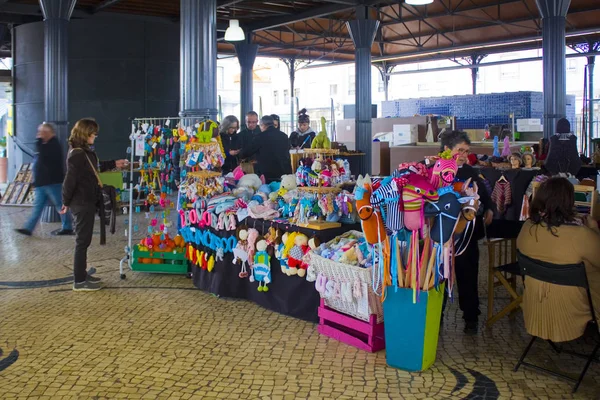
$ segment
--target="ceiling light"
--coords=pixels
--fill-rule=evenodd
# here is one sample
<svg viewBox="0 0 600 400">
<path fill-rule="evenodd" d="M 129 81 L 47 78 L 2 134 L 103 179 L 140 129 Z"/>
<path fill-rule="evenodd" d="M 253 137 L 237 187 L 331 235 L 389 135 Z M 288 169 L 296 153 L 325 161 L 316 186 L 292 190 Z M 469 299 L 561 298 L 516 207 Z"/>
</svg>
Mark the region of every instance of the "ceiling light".
<svg viewBox="0 0 600 400">
<path fill-rule="evenodd" d="M 405 3 L 409 5 L 415 5 L 413 6 L 423 5 L 427 5 L 433 3 L 434 0 L 405 0 Z"/>
<path fill-rule="evenodd" d="M 241 41 L 245 40 L 245 35 L 243 29 L 239 25 L 239 20 L 233 19 L 230 22 L 229 26 L 226 31 L 224 37 L 225 41 L 233 42 L 236 41 Z"/>
</svg>

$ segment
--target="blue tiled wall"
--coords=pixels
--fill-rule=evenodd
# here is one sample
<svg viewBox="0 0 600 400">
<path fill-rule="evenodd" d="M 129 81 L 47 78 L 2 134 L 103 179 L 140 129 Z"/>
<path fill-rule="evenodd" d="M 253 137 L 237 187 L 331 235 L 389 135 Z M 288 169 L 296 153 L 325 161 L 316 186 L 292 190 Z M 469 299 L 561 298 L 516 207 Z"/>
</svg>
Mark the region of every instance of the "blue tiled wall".
<svg viewBox="0 0 600 400">
<path fill-rule="evenodd" d="M 486 124 L 507 124 L 511 123 L 509 115 L 514 112 L 515 119 L 543 118 L 543 94 L 539 92 L 513 92 L 511 93 L 500 93 L 444 97 L 395 100 L 396 113 L 397 117 L 410 117 L 416 114 L 422 115 L 431 114 L 457 117 L 457 124 L 459 129 L 483 129 Z M 573 127 L 575 123 L 575 96 L 567 96 L 567 118 Z"/>
</svg>

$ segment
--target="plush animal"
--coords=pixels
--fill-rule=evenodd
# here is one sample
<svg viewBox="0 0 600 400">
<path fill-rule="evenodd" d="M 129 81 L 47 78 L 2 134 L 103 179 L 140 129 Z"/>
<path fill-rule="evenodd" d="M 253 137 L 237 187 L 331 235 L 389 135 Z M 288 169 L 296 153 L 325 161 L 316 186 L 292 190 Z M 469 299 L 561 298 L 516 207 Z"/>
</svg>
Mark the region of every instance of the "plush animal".
<svg viewBox="0 0 600 400">
<path fill-rule="evenodd" d="M 316 149 L 331 149 L 331 140 L 327 137 L 326 122 L 327 122 L 325 118 L 321 116 L 321 131 L 316 135 L 311 144 L 311 148 Z"/>
<path fill-rule="evenodd" d="M 239 181 L 237 187 L 240 188 L 244 187 L 246 188 L 250 188 L 254 191 L 256 191 L 260 188 L 263 183 L 258 175 L 254 174 L 247 174 L 242 177 Z"/>
<path fill-rule="evenodd" d="M 293 190 L 297 188 L 296 176 L 295 176 L 291 174 L 289 175 L 283 175 L 279 189 L 277 193 L 279 196 L 283 196 L 289 191 Z"/>
<path fill-rule="evenodd" d="M 366 239 L 369 244 L 374 244 L 378 243 L 387 236 L 385 230 L 381 214 L 373 208 L 370 201 L 372 190 L 372 185 L 371 178 L 367 175 L 363 178 L 359 176 L 355 190 L 356 207 L 361 223 L 362 229 Z"/>
<path fill-rule="evenodd" d="M 213 137 L 219 136 L 214 134 L 218 131 L 218 126 L 215 122 L 211 120 L 207 120 L 199 125 L 197 130 L 196 137 L 199 143 L 210 143 Z"/>
<path fill-rule="evenodd" d="M 290 249 L 288 259 L 288 264 L 290 268 L 289 273 L 291 275 L 297 275 L 301 277 L 304 277 L 306 273 L 306 266 L 302 260 L 302 259 L 309 249 L 308 241 L 309 241 L 307 236 L 303 234 L 299 233 L 294 237 L 294 246 Z"/>
<path fill-rule="evenodd" d="M 259 282 L 258 291 L 265 292 L 269 290 L 267 286 L 271 281 L 270 256 L 267 251 L 268 246 L 267 242 L 264 238 L 260 237 L 256 240 L 253 268 L 252 266 L 252 274 L 250 278 L 251 283 L 255 281 Z"/>
</svg>

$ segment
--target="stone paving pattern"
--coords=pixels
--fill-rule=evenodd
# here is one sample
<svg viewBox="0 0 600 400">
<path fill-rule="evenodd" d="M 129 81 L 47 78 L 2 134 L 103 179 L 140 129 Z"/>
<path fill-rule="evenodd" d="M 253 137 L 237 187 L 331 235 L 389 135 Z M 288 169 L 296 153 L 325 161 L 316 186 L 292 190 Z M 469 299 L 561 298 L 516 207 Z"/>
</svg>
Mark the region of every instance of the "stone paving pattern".
<svg viewBox="0 0 600 400">
<path fill-rule="evenodd" d="M 490 329 L 481 328 L 478 336 L 464 336 L 461 315 L 456 304 L 450 305 L 441 333 L 436 362 L 426 373 L 410 373 L 387 367 L 384 352 L 369 354 L 318 334 L 316 325 L 273 313 L 248 302 L 220 299 L 195 289 L 185 276 L 153 275 L 128 271 L 126 281 L 119 280 L 118 265 L 126 244 L 122 216 L 117 234 L 109 237 L 107 246 L 99 246 L 96 234 L 89 255 L 89 260 L 108 288 L 96 293 L 74 293 L 66 281 L 72 274 L 73 237 L 53 237 L 49 234 L 59 224 L 41 224 L 31 239 L 12 232 L 21 225 L 29 213 L 29 209 L 0 207 L 0 399 L 26 398 L 31 399 L 139 399 L 403 399 L 600 399 L 600 365 L 593 364 L 577 395 L 571 396 L 571 383 L 524 368 L 515 374 L 512 369 L 527 340 L 520 311 L 512 318 L 504 318 Z M 574 373 L 582 367 L 582 360 L 552 354 L 543 342 L 532 350 L 533 361 Z M 482 314 L 486 313 L 486 254 L 483 248 L 480 278 Z M 497 288 L 498 307 L 508 302 L 508 294 Z M 585 349 L 589 349 L 589 343 L 580 343 Z"/>
</svg>

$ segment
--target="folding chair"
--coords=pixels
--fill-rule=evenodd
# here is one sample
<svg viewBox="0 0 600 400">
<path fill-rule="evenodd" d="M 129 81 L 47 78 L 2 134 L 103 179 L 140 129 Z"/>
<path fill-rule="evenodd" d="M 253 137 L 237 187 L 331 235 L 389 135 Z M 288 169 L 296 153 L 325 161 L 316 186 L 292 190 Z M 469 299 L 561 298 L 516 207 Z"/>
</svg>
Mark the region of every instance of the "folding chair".
<svg viewBox="0 0 600 400">
<path fill-rule="evenodd" d="M 488 312 L 486 324 L 489 327 L 506 315 L 517 310 L 521 304 L 522 300 L 522 296 L 517 293 L 517 278 L 520 274 L 519 266 L 516 257 L 516 238 L 503 239 L 495 238 L 493 239 L 487 239 L 488 253 Z M 494 314 L 494 303 L 495 287 L 502 286 L 507 290 L 510 295 L 512 300 L 509 304 L 496 314 Z"/>
<path fill-rule="evenodd" d="M 558 265 L 544 262 L 530 258 L 518 252 L 517 256 L 523 275 L 526 277 L 531 277 L 538 280 L 556 285 L 571 286 L 580 287 L 586 289 L 591 315 L 590 325 L 596 338 L 596 344 L 590 355 L 584 355 L 576 353 L 569 353 L 582 357 L 587 361 L 578 379 L 574 379 L 569 376 L 524 361 L 527 354 L 538 337 L 533 336 L 514 369 L 515 373 L 521 365 L 524 365 L 576 383 L 572 392 L 576 392 L 586 373 L 592 361 L 598 362 L 596 355 L 600 348 L 600 332 L 598 329 L 598 322 L 595 315 L 593 304 L 584 263 L 569 265 Z M 561 351 L 554 342 L 548 340 L 552 348 L 559 353 Z M 525 284 L 528 282 L 525 278 Z"/>
</svg>

